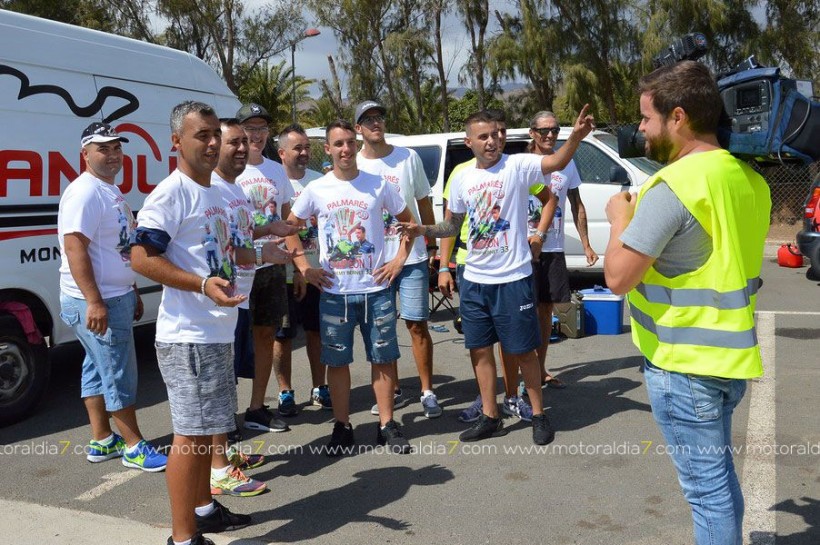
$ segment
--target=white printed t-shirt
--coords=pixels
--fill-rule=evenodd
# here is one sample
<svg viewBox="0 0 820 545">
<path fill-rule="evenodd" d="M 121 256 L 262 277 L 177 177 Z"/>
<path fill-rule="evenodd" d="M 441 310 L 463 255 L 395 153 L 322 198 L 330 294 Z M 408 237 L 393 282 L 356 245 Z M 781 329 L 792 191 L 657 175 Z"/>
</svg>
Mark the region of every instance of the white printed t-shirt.
<svg viewBox="0 0 820 545">
<path fill-rule="evenodd" d="M 542 247 L 542 252 L 564 252 L 564 228 L 566 217 L 566 203 L 568 191 L 579 187 L 582 182 L 573 159 L 564 170 L 549 173 L 544 176 L 544 184 L 548 183 L 551 190 L 558 198 L 558 205 L 555 212 L 552 223 L 549 228 Z M 529 235 L 535 234 L 541 217 L 542 202 L 534 196 L 529 197 L 528 217 Z"/>
<path fill-rule="evenodd" d="M 163 256 L 179 268 L 202 277 L 217 276 L 228 278 L 235 274 L 229 216 L 224 198 L 219 188 L 202 186 L 176 169 L 150 193 L 138 215 L 138 227 L 163 231 L 171 237 Z M 156 323 L 156 340 L 160 342 L 201 344 L 233 342 L 237 313 L 236 307 L 216 307 L 211 299 L 196 292 L 164 286 Z"/>
<path fill-rule="evenodd" d="M 253 210 L 248 198 L 237 184 L 228 182 L 213 171 L 211 178 L 211 184 L 218 189 L 224 198 L 229 219 L 229 234 L 233 248 L 245 248 L 253 250 L 253 231 L 254 227 Z M 249 296 L 252 288 L 255 271 L 254 263 L 242 265 L 237 263 L 235 272 L 234 293 Z M 244 309 L 249 309 L 249 300 L 247 299 L 237 306 Z"/>
<path fill-rule="evenodd" d="M 372 273 L 384 263 L 384 227 L 382 209 L 395 216 L 407 207 L 398 192 L 388 187 L 388 183 L 377 176 L 360 171 L 359 176 L 351 181 L 338 180 L 331 172 L 308 185 L 294 204 L 292 210 L 296 217 L 305 220 L 313 216 L 317 217 L 320 252 L 319 259 L 322 268 L 334 274 L 332 286 L 324 291 L 335 294 L 356 294 L 371 293 L 386 289 L 386 285 L 376 284 Z"/>
<path fill-rule="evenodd" d="M 430 185 L 425 173 L 423 164 L 418 154 L 414 150 L 398 146 L 393 146 L 393 151 L 387 156 L 377 159 L 365 159 L 360 152 L 357 156 L 357 165 L 360 170 L 379 176 L 401 195 L 416 223 L 421 223 L 417 200 L 430 196 Z M 398 228 L 398 221 L 392 214 L 384 213 L 385 245 L 385 261 L 390 261 L 396 256 L 401 244 Z M 424 237 L 417 237 L 414 241 L 413 248 L 405 263 L 407 266 L 428 260 Z"/>
<path fill-rule="evenodd" d="M 528 276 L 532 273 L 530 249 L 527 240 L 527 206 L 530 186 L 542 182 L 541 157 L 533 154 L 517 154 L 511 156 L 504 154 L 496 164 L 487 169 L 479 169 L 473 164 L 461 170 L 452 181 L 448 206 L 453 213 L 466 213 L 468 225 L 467 250 L 464 277 L 471 282 L 486 284 L 497 284 L 511 282 Z"/>
<path fill-rule="evenodd" d="M 282 220 L 281 211 L 284 204 L 290 203 L 293 196 L 293 190 L 283 166 L 275 161 L 263 157 L 263 162 L 258 165 L 248 164 L 242 174 L 238 176 L 236 181 L 250 201 L 254 211 L 255 226 L 263 226 L 274 221 Z M 255 245 L 261 245 L 275 237 L 266 236 L 255 240 Z M 271 266 L 266 263 L 258 268 Z"/>
<path fill-rule="evenodd" d="M 304 228 L 300 230 L 298 234 L 303 247 L 304 255 L 308 262 L 311 268 L 320 268 L 319 255 L 319 243 L 318 228 L 315 216 L 311 216 L 310 218 L 306 218 L 306 224 Z M 291 179 L 290 180 L 294 195 L 291 201 L 291 209 L 299 196 L 307 185 L 314 180 L 320 179 L 323 175 L 320 173 L 310 169 L 306 169 L 305 176 L 299 180 Z M 287 263 L 286 267 L 288 282 L 292 282 L 294 267 L 292 263 Z"/>
<path fill-rule="evenodd" d="M 95 282 L 103 299 L 119 296 L 132 291 L 136 277 L 130 262 L 130 239 L 136 225 L 132 210 L 117 186 L 96 178 L 88 172 L 84 172 L 67 187 L 60 200 L 58 212 L 58 236 L 61 254 L 60 279 L 60 290 L 73 298 L 85 299 L 71 274 L 64 246 L 64 234 L 80 233 L 90 240 L 88 251 L 93 270 Z"/>
</svg>

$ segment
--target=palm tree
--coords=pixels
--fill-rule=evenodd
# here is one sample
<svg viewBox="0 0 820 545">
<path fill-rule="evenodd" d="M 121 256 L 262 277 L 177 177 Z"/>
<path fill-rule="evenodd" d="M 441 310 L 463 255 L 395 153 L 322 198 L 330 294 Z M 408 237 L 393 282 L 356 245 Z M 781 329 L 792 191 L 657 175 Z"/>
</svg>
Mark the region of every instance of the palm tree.
<svg viewBox="0 0 820 545">
<path fill-rule="evenodd" d="M 282 128 L 291 121 L 292 79 L 292 67 L 286 65 L 286 61 L 282 61 L 277 64 L 271 65 L 264 63 L 250 70 L 244 78 L 239 91 L 239 98 L 243 103 L 254 102 L 266 108 L 272 118 L 272 128 Z M 309 99 L 309 88 L 315 81 L 299 75 L 295 75 L 297 116 L 299 112 L 299 105 Z"/>
</svg>

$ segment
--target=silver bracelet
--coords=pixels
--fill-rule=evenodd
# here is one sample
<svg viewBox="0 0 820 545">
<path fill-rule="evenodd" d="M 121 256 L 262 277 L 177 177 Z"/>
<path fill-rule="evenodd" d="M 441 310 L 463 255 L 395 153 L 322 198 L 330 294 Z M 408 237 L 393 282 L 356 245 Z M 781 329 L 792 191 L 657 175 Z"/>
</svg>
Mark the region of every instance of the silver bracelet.
<svg viewBox="0 0 820 545">
<path fill-rule="evenodd" d="M 206 288 L 206 284 L 208 280 L 211 277 L 203 277 L 203 278 L 200 285 L 200 291 L 202 295 L 207 297 L 205 292 Z"/>
</svg>

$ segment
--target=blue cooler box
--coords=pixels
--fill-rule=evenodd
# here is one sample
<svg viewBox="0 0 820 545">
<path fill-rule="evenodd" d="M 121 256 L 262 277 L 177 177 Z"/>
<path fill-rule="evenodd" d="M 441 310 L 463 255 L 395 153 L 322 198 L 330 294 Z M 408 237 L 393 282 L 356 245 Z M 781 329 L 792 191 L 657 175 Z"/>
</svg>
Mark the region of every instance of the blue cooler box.
<svg viewBox="0 0 820 545">
<path fill-rule="evenodd" d="M 609 289 L 598 286 L 591 289 L 579 290 L 583 297 L 585 320 L 585 335 L 599 334 L 604 335 L 617 335 L 623 333 L 623 312 L 624 296 L 613 294 Z"/>
</svg>

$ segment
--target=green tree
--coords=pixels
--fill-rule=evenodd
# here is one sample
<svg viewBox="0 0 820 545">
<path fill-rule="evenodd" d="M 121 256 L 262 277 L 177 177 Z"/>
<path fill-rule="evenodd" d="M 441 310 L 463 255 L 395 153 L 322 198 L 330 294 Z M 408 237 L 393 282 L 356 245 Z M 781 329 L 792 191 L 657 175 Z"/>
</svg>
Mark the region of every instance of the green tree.
<svg viewBox="0 0 820 545">
<path fill-rule="evenodd" d="M 468 62 L 463 66 L 461 81 L 471 81 L 476 92 L 479 109 L 487 108 L 487 93 L 485 85 L 485 72 L 487 60 L 487 51 L 485 47 L 485 40 L 486 32 L 489 21 L 489 0 L 456 0 L 456 8 L 470 37 L 470 54 Z"/>
<path fill-rule="evenodd" d="M 292 67 L 288 66 L 284 60 L 276 64 L 271 65 L 263 63 L 249 69 L 238 94 L 239 98 L 243 103 L 254 102 L 263 106 L 268 111 L 272 118 L 271 126 L 279 129 L 291 122 L 292 90 L 291 83 Z M 309 100 L 309 88 L 315 81 L 296 75 L 296 99 L 297 105 Z"/>
</svg>

